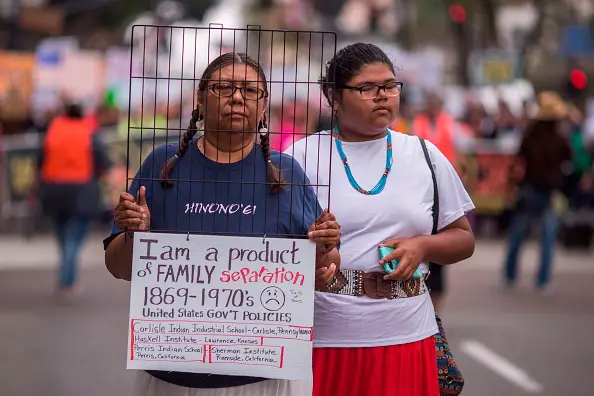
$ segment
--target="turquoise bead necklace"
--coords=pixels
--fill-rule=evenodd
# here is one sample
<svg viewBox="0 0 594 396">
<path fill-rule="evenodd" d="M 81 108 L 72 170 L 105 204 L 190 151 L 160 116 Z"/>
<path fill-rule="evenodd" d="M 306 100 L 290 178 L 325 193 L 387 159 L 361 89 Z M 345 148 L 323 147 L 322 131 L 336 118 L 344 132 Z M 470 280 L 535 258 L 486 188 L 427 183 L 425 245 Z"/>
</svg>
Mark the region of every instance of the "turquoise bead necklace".
<svg viewBox="0 0 594 396">
<path fill-rule="evenodd" d="M 382 192 L 385 187 L 388 175 L 391 170 L 393 162 L 392 151 L 392 143 L 390 131 L 388 129 L 386 140 L 387 144 L 386 165 L 384 173 L 378 183 L 370 190 L 365 190 L 358 184 L 353 175 L 348 162 L 346 155 L 343 150 L 342 143 L 339 137 L 338 127 L 337 125 L 334 129 L 332 134 L 336 143 L 337 149 L 343 163 L 348 180 L 354 189 L 363 194 L 368 195 L 376 195 Z"/>
</svg>

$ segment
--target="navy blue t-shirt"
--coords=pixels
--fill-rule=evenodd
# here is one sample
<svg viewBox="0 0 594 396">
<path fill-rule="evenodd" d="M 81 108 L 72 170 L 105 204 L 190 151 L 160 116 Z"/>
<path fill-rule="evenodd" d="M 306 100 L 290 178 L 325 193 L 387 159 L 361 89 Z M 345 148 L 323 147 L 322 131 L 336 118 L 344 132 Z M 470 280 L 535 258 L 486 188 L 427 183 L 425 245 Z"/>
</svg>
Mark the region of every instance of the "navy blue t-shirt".
<svg viewBox="0 0 594 396">
<path fill-rule="evenodd" d="M 271 193 L 267 183 L 267 166 L 260 146 L 256 145 L 243 160 L 232 164 L 218 163 L 207 158 L 198 148 L 195 140 L 189 144 L 187 152 L 178 160 L 170 178 L 174 183 L 172 187 L 165 189 L 159 180 L 161 166 L 176 153 L 177 144 L 160 145 L 146 158 L 127 192 L 136 197 L 140 186 L 145 186 L 147 203 L 151 214 L 151 232 L 198 233 L 227 235 L 293 237 L 306 235 L 309 228 L 322 211 L 312 186 L 299 164 L 290 156 L 272 151 L 271 160 L 280 169 L 284 183 L 279 193 Z M 149 371 L 150 374 L 162 380 L 182 386 L 198 388 L 212 388 L 244 385 L 264 380 L 260 378 L 157 371 Z M 114 237 L 123 232 L 114 225 L 110 236 L 104 241 L 105 249 Z"/>
</svg>

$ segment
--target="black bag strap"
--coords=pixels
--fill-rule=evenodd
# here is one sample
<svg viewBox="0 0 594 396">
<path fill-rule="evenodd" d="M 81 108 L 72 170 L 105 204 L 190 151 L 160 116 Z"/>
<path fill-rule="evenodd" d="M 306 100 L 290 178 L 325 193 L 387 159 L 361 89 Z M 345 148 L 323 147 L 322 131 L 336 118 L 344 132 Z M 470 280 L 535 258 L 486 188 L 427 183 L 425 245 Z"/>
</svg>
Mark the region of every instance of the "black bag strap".
<svg viewBox="0 0 594 396">
<path fill-rule="evenodd" d="M 430 156 L 424 138 L 418 137 L 423 150 L 424 155 L 428 166 L 430 170 L 432 178 L 434 195 L 433 199 L 432 214 L 433 223 L 432 234 L 437 234 L 438 230 L 439 203 L 439 194 L 437 181 L 434 168 L 432 164 Z"/>
</svg>

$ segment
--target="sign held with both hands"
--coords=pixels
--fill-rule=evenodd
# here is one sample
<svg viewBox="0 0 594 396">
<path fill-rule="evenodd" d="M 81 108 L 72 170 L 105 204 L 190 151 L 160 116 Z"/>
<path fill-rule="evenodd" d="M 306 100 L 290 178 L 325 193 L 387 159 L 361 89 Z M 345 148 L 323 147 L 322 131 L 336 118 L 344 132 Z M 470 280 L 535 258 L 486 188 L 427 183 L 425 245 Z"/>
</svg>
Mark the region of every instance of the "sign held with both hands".
<svg viewBox="0 0 594 396">
<path fill-rule="evenodd" d="M 295 380 L 307 380 L 311 378 L 314 280 L 315 272 L 315 244 L 309 240 L 277 238 L 245 237 L 149 233 L 136 232 L 134 242 L 127 369 L 172 371 L 236 375 Z"/>
</svg>

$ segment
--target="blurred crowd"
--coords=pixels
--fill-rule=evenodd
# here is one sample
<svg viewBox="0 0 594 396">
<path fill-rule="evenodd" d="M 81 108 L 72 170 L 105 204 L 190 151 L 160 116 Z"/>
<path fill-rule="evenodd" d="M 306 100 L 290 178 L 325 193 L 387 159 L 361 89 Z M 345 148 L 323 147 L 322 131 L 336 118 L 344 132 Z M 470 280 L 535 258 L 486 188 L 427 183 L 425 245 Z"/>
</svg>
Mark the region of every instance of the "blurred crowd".
<svg viewBox="0 0 594 396">
<path fill-rule="evenodd" d="M 558 125 L 558 133 L 565 138 L 571 151 L 571 158 L 561 164 L 559 169 L 548 172 L 560 172 L 563 180 L 559 187 L 572 207 L 594 207 L 592 184 L 592 166 L 594 154 L 594 123 L 588 121 L 583 111 L 554 92 L 542 92 L 533 100 L 525 100 L 520 113 L 514 113 L 504 99 L 497 99 L 497 112 L 489 112 L 480 101 L 468 99 L 465 104 L 465 111 L 457 116 L 450 113 L 443 97 L 438 92 L 426 92 L 422 101 L 411 105 L 405 92 L 401 97 L 400 114 L 391 128 L 402 133 L 418 135 L 434 142 L 459 171 L 471 191 L 478 179 L 464 158 L 472 148 L 484 143 L 489 143 L 512 142 L 501 154 L 514 156 L 519 149 L 526 132 L 534 121 L 546 117 L 555 119 Z M 128 112 L 111 105 L 106 101 L 92 111 L 87 110 L 87 115 L 101 131 L 116 131 L 119 141 L 131 138 L 151 143 L 153 137 L 175 140 L 185 129 L 193 104 L 189 100 L 186 104 L 146 101 L 132 109 L 128 121 Z M 270 105 L 269 128 L 271 135 L 271 145 L 273 149 L 283 151 L 299 139 L 321 130 L 327 130 L 332 127 L 331 110 L 324 104 L 297 98 Z M 55 115 L 47 114 L 47 118 L 34 127 L 41 132 L 45 132 L 50 121 Z M 508 171 L 509 184 L 522 171 L 515 168 Z M 543 138 L 543 145 L 552 144 L 552 140 Z M 121 158 L 111 158 L 121 163 Z"/>
<path fill-rule="evenodd" d="M 592 167 L 594 152 L 594 131 L 582 112 L 572 102 L 564 101 L 559 94 L 544 90 L 533 100 L 524 102 L 521 113 L 515 115 L 503 99 L 497 101 L 497 112 L 488 113 L 480 102 L 470 100 L 466 104 L 466 110 L 462 116 L 457 118 L 449 114 L 444 108 L 444 102 L 435 94 L 428 94 L 425 107 L 415 111 L 408 108 L 405 101 L 401 106 L 401 115 L 394 125 L 394 129 L 406 133 L 419 135 L 434 141 L 452 162 L 464 173 L 463 165 L 458 161 L 457 154 L 470 144 L 477 141 L 500 141 L 506 139 L 511 139 L 516 142 L 516 155 L 534 128 L 535 123 L 542 120 L 553 120 L 555 125 L 553 132 L 562 136 L 570 151 L 569 157 L 560 163 L 553 169 L 545 169 L 548 174 L 559 173 L 560 183 L 557 187 L 565 194 L 572 206 L 585 206 L 594 207 L 590 197 L 592 193 Z M 539 149 L 543 151 L 545 159 L 551 145 L 559 142 L 544 135 L 538 139 Z M 523 169 L 510 169 L 509 181 L 521 180 Z M 432 119 L 435 125 L 432 129 L 429 123 Z M 546 168 L 547 160 L 540 164 Z"/>
<path fill-rule="evenodd" d="M 11 72 L 29 83 L 13 85 L 1 99 L 0 109 L 14 102 L 19 86 L 29 86 L 21 93 L 23 105 L 11 107 L 30 108 L 24 120 L 12 121 L 2 117 L 0 124 L 1 136 L 18 144 L 5 146 L 4 162 L 7 192 L 0 195 L 7 202 L 1 215 L 20 213 L 16 209 L 33 185 L 37 150 L 52 121 L 61 114 L 66 103 L 82 103 L 85 115 L 98 130 L 113 165 L 102 186 L 106 212 L 114 206 L 121 188 L 136 171 L 141 161 L 154 145 L 178 139 L 188 126 L 195 100 L 195 74 L 200 72 L 198 63 L 220 51 L 232 50 L 243 41 L 263 64 L 271 90 L 268 117 L 268 129 L 271 134 L 271 148 L 282 152 L 297 140 L 315 132 L 332 128 L 332 112 L 322 99 L 317 81 L 332 53 L 349 42 L 361 40 L 377 42 L 400 67 L 398 77 L 404 83 L 399 116 L 392 126 L 394 130 L 427 138 L 436 144 L 457 169 L 477 206 L 477 229 L 481 228 L 481 217 L 504 218 L 515 207 L 519 182 L 525 170 L 517 164 L 517 156 L 533 125 L 547 106 L 556 108 L 555 129 L 569 146 L 569 159 L 549 165 L 545 173 L 561 175 L 558 190 L 562 192 L 562 212 L 592 208 L 592 159 L 594 151 L 594 123 L 591 110 L 571 103 L 554 94 L 534 95 L 534 87 L 516 73 L 506 74 L 504 80 L 490 79 L 486 72 L 481 81 L 467 87 L 454 86 L 447 65 L 452 62 L 450 50 L 444 46 L 435 51 L 419 46 L 404 50 L 396 36 L 407 19 L 417 18 L 403 2 L 379 0 L 370 1 L 264 0 L 254 2 L 254 7 L 244 14 L 238 0 L 213 1 L 206 13 L 185 12 L 162 13 L 164 7 L 154 7 L 134 16 L 125 26 L 125 38 L 113 41 L 107 51 L 89 50 L 77 39 L 58 37 L 41 40 L 25 60 L 14 61 L 14 54 L 3 54 L 12 61 Z M 254 20 L 265 29 L 312 30 L 337 31 L 338 39 L 302 35 L 258 33 L 258 39 L 248 45 L 248 37 L 236 38 L 241 32 L 220 31 L 207 37 L 208 32 L 179 28 L 183 26 L 205 26 L 224 18 L 225 26 L 244 26 Z M 170 29 L 137 29 L 131 41 L 132 24 L 164 23 L 177 27 Z M 514 69 L 506 59 L 495 58 L 494 63 Z M 30 141 L 20 135 L 28 131 L 41 136 Z M 475 70 L 489 70 L 489 56 Z M 61 88 L 65 92 L 58 102 L 53 99 Z M 449 95 L 450 88 L 462 92 L 455 98 Z M 543 145 L 551 144 L 550 140 L 543 136 Z M 74 75 L 76 70 L 86 70 L 80 75 Z"/>
</svg>

